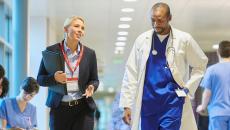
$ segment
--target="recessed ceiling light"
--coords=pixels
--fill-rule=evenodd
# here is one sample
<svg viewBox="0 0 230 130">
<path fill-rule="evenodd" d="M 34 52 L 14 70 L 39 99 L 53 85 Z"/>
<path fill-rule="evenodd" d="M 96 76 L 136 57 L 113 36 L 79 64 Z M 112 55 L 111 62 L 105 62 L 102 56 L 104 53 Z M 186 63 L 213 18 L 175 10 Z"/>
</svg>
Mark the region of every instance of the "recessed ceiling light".
<svg viewBox="0 0 230 130">
<path fill-rule="evenodd" d="M 125 28 L 130 28 L 130 25 L 128 24 L 120 24 L 119 23 L 118 28 L 127 29 Z"/>
<path fill-rule="evenodd" d="M 120 41 L 126 41 L 128 39 L 125 37 L 117 37 L 117 40 Z"/>
<path fill-rule="evenodd" d="M 119 54 L 119 51 L 118 50 L 114 50 L 115 55 L 116 54 Z"/>
<path fill-rule="evenodd" d="M 117 54 L 123 54 L 124 52 L 124 50 L 115 50 L 114 53 Z"/>
<path fill-rule="evenodd" d="M 138 0 L 124 0 L 122 1 L 129 2 L 133 2 Z"/>
<path fill-rule="evenodd" d="M 128 21 L 132 21 L 132 18 L 130 17 L 122 17 L 121 16 L 120 21 L 124 21 L 124 22 Z"/>
<path fill-rule="evenodd" d="M 132 8 L 124 8 L 120 10 L 123 12 L 128 12 L 126 13 L 133 12 L 134 12 L 134 9 Z"/>
<path fill-rule="evenodd" d="M 120 47 L 122 47 L 126 45 L 126 43 L 124 42 L 117 42 L 114 44 L 118 47 L 122 46 Z"/>
<path fill-rule="evenodd" d="M 219 45 L 217 44 L 215 44 L 211 47 L 214 49 L 218 49 L 219 47 Z"/>
<path fill-rule="evenodd" d="M 114 48 L 116 49 L 114 50 L 123 51 L 124 49 L 124 47 L 120 46 L 118 46 Z"/>
<path fill-rule="evenodd" d="M 129 33 L 125 31 L 122 31 L 118 32 L 118 35 L 125 36 L 129 35 L 127 34 Z"/>
</svg>

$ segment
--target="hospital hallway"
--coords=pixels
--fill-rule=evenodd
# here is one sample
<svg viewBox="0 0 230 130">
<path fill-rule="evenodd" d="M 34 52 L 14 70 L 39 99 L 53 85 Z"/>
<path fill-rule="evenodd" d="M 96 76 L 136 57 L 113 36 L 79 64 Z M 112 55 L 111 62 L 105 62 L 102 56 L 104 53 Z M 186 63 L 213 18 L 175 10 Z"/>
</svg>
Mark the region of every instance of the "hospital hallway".
<svg viewBox="0 0 230 130">
<path fill-rule="evenodd" d="M 95 114 L 95 123 L 94 130 L 130 130 L 122 120 L 124 110 L 119 108 L 119 94 L 121 90 L 127 60 L 130 55 L 132 49 L 135 41 L 139 35 L 148 30 L 152 29 L 151 20 L 151 9 L 154 4 L 158 2 L 163 2 L 168 4 L 170 8 L 172 16 L 170 23 L 171 27 L 181 30 L 190 34 L 195 40 L 208 58 L 208 67 L 218 62 L 217 50 L 219 41 L 230 40 L 230 15 L 227 14 L 230 12 L 230 4 L 229 0 L 138 0 L 0 0 L 0 64 L 5 68 L 5 76 L 9 81 L 9 91 L 5 98 L 18 96 L 20 89 L 20 85 L 25 78 L 29 76 L 37 78 L 38 73 L 43 51 L 49 46 L 53 45 L 62 41 L 66 35 L 63 25 L 67 17 L 74 16 L 79 16 L 83 18 L 85 26 L 84 30 L 85 32 L 84 36 L 79 42 L 95 51 L 97 64 L 98 76 L 100 83 L 98 88 L 93 97 L 97 106 L 97 110 Z M 50 109 L 46 105 L 46 101 L 48 94 L 48 87 L 40 87 L 39 93 L 32 99 L 31 103 L 35 105 L 37 110 L 37 130 L 49 130 L 49 113 Z M 203 89 L 199 86 L 193 98 L 190 98 L 198 130 L 208 130 L 209 118 L 207 110 L 202 116 L 196 112 L 197 105 L 201 104 Z M 190 55 L 185 55 L 188 53 L 179 50 L 178 54 L 189 59 Z M 142 47 L 139 53 L 144 54 L 146 50 Z M 137 60 L 142 60 L 137 56 Z M 134 68 L 133 73 L 137 73 Z M 138 77 L 128 77 L 136 79 Z M 189 69 L 181 67 L 180 69 Z M 130 97 L 135 99 L 138 97 Z M 185 61 L 186 65 L 189 62 Z"/>
</svg>

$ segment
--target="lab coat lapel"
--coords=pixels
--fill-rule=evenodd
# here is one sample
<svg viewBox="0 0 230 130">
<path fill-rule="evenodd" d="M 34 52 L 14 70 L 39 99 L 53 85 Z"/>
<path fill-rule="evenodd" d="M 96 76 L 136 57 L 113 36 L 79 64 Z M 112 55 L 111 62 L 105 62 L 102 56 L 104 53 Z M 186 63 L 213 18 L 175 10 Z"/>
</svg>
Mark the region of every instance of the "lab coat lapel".
<svg viewBox="0 0 230 130">
<path fill-rule="evenodd" d="M 178 41 L 177 40 L 176 35 L 173 30 L 174 30 L 172 27 L 172 33 L 171 31 L 169 39 L 167 43 L 165 55 L 166 55 L 167 62 L 169 66 L 169 67 L 174 79 L 178 84 L 179 85 L 181 86 L 179 87 L 184 87 L 185 84 L 182 78 L 180 73 L 179 72 L 178 67 L 175 62 L 176 58 L 177 45 Z"/>
<path fill-rule="evenodd" d="M 143 71 L 146 67 L 147 61 L 149 56 L 150 50 L 151 52 L 152 37 L 153 30 L 152 30 L 148 32 L 144 38 L 145 38 L 143 44 L 144 44 L 143 49 L 143 58 L 141 62 L 141 70 L 140 68 L 141 72 L 145 72 Z"/>
</svg>

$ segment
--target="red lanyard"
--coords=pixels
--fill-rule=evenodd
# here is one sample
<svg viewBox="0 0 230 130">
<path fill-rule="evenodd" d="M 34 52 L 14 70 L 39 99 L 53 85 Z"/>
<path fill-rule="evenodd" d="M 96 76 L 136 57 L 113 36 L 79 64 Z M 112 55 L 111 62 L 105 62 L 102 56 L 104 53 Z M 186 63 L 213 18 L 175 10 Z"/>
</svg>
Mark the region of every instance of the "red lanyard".
<svg viewBox="0 0 230 130">
<path fill-rule="evenodd" d="M 64 42 L 60 43 L 60 48 L 63 54 L 65 62 L 66 62 L 68 67 L 72 74 L 72 78 L 75 71 L 79 65 L 82 59 L 84 48 L 83 44 L 82 47 L 80 51 L 80 55 L 78 59 L 74 68 L 73 70 L 70 64 L 70 62 L 64 50 L 64 43 L 62 43 Z"/>
<path fill-rule="evenodd" d="M 68 82 L 69 81 L 78 81 L 78 80 L 77 76 L 76 78 L 66 78 Z"/>
</svg>

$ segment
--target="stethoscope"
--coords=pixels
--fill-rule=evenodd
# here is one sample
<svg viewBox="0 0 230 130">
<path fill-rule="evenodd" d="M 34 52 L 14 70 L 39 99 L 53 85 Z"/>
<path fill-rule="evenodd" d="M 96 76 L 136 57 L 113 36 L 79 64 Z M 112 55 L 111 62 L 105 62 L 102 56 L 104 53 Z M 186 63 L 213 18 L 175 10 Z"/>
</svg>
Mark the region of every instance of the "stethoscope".
<svg viewBox="0 0 230 130">
<path fill-rule="evenodd" d="M 171 42 L 170 42 L 168 46 L 167 44 L 167 48 L 166 53 L 169 57 L 168 58 L 168 67 L 172 67 L 173 65 L 175 53 L 175 49 L 173 45 L 174 36 L 171 28 L 169 36 L 170 34 L 171 36 Z M 154 56 L 158 54 L 157 50 L 154 48 L 154 41 L 153 43 L 152 47 L 153 45 L 152 53 Z M 155 33 L 155 32 L 156 31 L 152 32 Z"/>
</svg>

